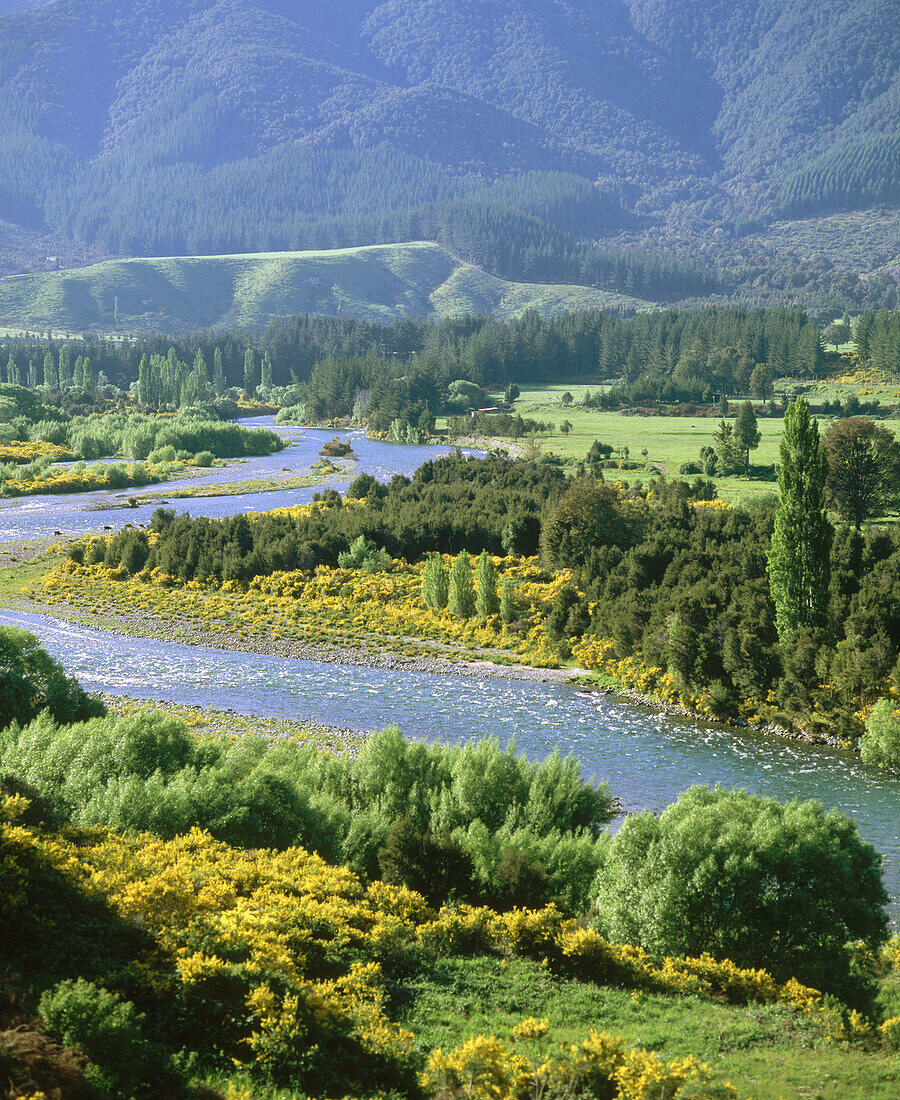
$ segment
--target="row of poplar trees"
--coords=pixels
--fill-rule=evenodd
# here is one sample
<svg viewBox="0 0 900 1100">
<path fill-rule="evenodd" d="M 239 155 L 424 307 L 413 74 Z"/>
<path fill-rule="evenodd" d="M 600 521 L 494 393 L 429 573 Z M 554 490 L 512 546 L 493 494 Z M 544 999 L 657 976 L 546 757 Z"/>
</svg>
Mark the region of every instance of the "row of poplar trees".
<svg viewBox="0 0 900 1100">
<path fill-rule="evenodd" d="M 478 618 L 485 621 L 498 614 L 504 623 L 511 623 L 517 616 L 515 601 L 515 582 L 510 578 L 504 578 L 498 595 L 498 579 L 492 556 L 485 551 L 478 556 L 473 585 L 472 561 L 467 551 L 463 550 L 456 557 L 448 571 L 440 554 L 428 557 L 423 573 L 422 597 L 426 606 L 435 611 L 447 608 L 454 617 L 461 619 Z"/>
</svg>

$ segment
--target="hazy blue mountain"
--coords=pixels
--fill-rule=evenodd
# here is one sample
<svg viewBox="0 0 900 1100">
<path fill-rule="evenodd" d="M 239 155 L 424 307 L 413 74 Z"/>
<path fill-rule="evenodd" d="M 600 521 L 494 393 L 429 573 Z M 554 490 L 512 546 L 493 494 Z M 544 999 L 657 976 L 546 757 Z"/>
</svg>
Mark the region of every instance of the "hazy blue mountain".
<svg viewBox="0 0 900 1100">
<path fill-rule="evenodd" d="M 591 275 L 590 241 L 659 227 L 698 230 L 900 200 L 900 27 L 895 0 L 360 0 L 59 0 L 48 4 L 0 0 L 0 220 L 53 241 L 73 240 L 109 255 L 195 253 L 343 246 L 428 237 L 509 277 L 569 281 L 576 267 Z M 479 255 L 466 245 L 460 202 L 477 211 Z M 563 252 L 569 267 L 550 273 L 546 257 Z M 566 207 L 579 210 L 579 225 L 559 224 Z"/>
</svg>

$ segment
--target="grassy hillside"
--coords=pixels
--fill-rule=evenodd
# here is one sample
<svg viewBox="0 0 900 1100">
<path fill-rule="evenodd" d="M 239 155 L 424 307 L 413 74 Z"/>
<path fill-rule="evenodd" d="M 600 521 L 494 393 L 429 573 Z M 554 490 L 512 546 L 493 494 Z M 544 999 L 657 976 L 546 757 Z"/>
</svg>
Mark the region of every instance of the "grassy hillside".
<svg viewBox="0 0 900 1100">
<path fill-rule="evenodd" d="M 264 325 L 278 315 L 322 313 L 384 322 L 414 316 L 490 313 L 504 319 L 534 308 L 547 315 L 569 309 L 626 305 L 641 309 L 651 305 L 640 299 L 588 287 L 507 282 L 459 260 L 436 244 L 416 243 L 335 250 L 203 257 L 178 257 L 106 261 L 82 269 L 0 278 L 0 328 L 37 330 L 92 330 L 108 332 L 167 331 L 226 325 Z"/>
</svg>

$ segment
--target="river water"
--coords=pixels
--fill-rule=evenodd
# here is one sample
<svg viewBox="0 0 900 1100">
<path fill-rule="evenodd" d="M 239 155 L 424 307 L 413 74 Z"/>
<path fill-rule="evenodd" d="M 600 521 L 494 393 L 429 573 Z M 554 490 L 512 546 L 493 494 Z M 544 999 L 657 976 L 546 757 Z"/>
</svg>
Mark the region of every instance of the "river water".
<svg viewBox="0 0 900 1100">
<path fill-rule="evenodd" d="M 215 518 L 297 505 L 311 500 L 315 492 L 332 483 L 341 490 L 362 470 L 385 482 L 395 473 L 409 476 L 427 460 L 452 451 L 449 446 L 411 446 L 368 440 L 365 433 L 277 426 L 272 416 L 242 420 L 246 426 L 271 428 L 290 441 L 287 448 L 272 455 L 245 459 L 188 479 L 173 478 L 156 486 L 75 494 L 37 496 L 0 500 L 0 542 L 52 536 L 57 532 L 66 536 L 79 536 L 100 530 L 147 523 L 168 491 L 214 486 L 267 478 L 286 478 L 304 473 L 318 458 L 322 444 L 336 436 L 351 443 L 356 457 L 351 460 L 334 460 L 346 470 L 346 477 L 309 488 L 170 500 L 167 505 L 176 511 Z M 126 507 L 129 497 L 139 500 L 152 492 L 153 500 L 136 508 Z"/>
<path fill-rule="evenodd" d="M 850 753 L 723 727 L 702 725 L 566 685 L 497 677 L 481 678 L 344 666 L 117 636 L 18 611 L 0 610 L 0 622 L 30 629 L 87 689 L 135 697 L 228 709 L 251 715 L 276 716 L 366 730 L 396 724 L 410 737 L 456 739 L 496 736 L 504 743 L 513 740 L 528 756 L 541 757 L 557 748 L 578 758 L 585 775 L 606 780 L 627 809 L 660 809 L 693 783 L 741 788 L 781 800 L 814 798 L 855 818 L 861 835 L 882 852 L 895 925 L 900 919 L 900 778 L 869 769 Z M 157 505 L 129 511 L 85 511 L 83 496 L 28 500 L 34 507 L 0 512 L 0 541 L 54 532 L 79 533 L 144 520 Z M 308 466 L 331 433 L 307 430 L 291 433 L 295 441 L 287 451 L 215 474 L 233 480 Z M 383 480 L 396 472 L 410 472 L 437 452 L 435 448 L 407 448 L 351 437 L 360 465 Z M 313 489 L 171 502 L 198 514 L 218 516 L 293 504 L 311 497 Z"/>
</svg>

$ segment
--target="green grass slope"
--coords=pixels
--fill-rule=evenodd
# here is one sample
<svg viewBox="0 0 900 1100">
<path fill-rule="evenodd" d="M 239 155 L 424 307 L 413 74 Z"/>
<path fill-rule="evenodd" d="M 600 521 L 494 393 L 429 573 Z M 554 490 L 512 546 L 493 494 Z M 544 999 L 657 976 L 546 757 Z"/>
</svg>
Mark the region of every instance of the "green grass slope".
<svg viewBox="0 0 900 1100">
<path fill-rule="evenodd" d="M 627 305 L 642 310 L 652 304 L 629 296 L 581 286 L 515 283 L 502 280 L 460 261 L 436 244 L 413 243 L 321 251 L 113 260 L 78 269 L 0 278 L 0 326 L 8 329 L 118 332 L 167 331 L 234 325 L 264 325 L 277 316 L 305 313 L 343 315 L 382 323 L 406 317 L 487 313 L 506 319 L 533 308 L 546 315 L 567 310 Z"/>
</svg>

